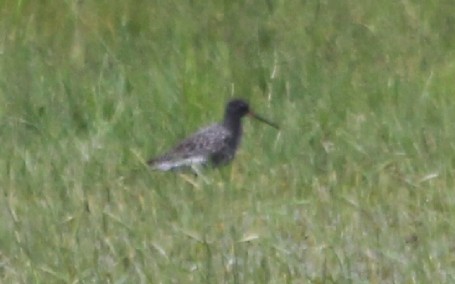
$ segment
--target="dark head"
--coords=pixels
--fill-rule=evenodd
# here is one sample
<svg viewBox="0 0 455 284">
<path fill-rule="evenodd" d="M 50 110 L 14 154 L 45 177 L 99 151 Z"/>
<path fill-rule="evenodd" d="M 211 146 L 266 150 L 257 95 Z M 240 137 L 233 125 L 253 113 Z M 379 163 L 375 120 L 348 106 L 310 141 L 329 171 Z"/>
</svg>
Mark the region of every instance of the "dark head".
<svg viewBox="0 0 455 284">
<path fill-rule="evenodd" d="M 248 115 L 273 127 L 277 129 L 279 129 L 279 127 L 275 124 L 267 120 L 251 111 L 248 103 L 245 101 L 241 99 L 234 99 L 229 101 L 226 107 L 225 117 L 225 121 L 238 120 L 246 115 Z"/>
<path fill-rule="evenodd" d="M 229 101 L 226 107 L 226 116 L 232 116 L 241 118 L 242 117 L 250 113 L 250 111 L 248 103 L 243 100 L 239 99 L 234 99 L 230 101 Z"/>
</svg>

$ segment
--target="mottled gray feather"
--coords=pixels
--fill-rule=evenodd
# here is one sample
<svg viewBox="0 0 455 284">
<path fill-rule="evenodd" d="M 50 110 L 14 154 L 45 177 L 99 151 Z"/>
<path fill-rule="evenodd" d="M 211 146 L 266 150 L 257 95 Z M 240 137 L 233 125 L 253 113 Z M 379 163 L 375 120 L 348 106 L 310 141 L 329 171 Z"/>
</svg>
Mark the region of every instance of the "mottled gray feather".
<svg viewBox="0 0 455 284">
<path fill-rule="evenodd" d="M 196 132 L 191 136 L 182 141 L 182 142 L 162 156 L 152 159 L 148 163 L 156 168 L 165 170 L 175 168 L 169 164 L 175 162 L 175 167 L 187 166 L 191 163 L 193 158 L 202 164 L 206 164 L 211 163 L 216 166 L 228 162 L 233 158 L 236 149 L 230 149 L 229 145 L 232 143 L 233 138 L 231 132 L 223 126 L 219 124 L 214 124 Z M 178 162 L 183 160 L 187 160 L 189 164 Z M 160 168 L 160 164 L 162 164 L 166 162 L 166 166 Z"/>
</svg>

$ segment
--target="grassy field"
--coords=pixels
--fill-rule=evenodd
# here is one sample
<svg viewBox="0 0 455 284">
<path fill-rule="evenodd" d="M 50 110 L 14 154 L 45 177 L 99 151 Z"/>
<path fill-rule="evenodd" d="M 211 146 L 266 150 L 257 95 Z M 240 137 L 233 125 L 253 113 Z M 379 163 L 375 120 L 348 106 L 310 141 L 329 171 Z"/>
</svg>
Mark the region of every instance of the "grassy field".
<svg viewBox="0 0 455 284">
<path fill-rule="evenodd" d="M 453 0 L 319 1 L 276 0 L 256 1 L 75 1 L 3 1 L 0 5 L 0 206 L 0 283 L 455 283 L 455 5 Z M 225 102 L 233 96 L 248 99 L 255 110 L 281 125 L 281 132 L 251 120 L 245 120 L 245 136 L 240 151 L 231 166 L 205 171 L 207 182 L 190 175 L 152 172 L 143 163 L 202 125 L 221 119 Z"/>
</svg>

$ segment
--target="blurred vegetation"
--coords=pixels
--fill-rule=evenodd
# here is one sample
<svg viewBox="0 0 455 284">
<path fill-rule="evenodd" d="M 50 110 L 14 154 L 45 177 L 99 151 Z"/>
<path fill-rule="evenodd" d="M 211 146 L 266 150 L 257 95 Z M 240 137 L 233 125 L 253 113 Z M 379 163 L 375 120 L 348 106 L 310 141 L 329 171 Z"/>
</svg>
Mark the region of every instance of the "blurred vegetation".
<svg viewBox="0 0 455 284">
<path fill-rule="evenodd" d="M 453 188 L 454 172 L 455 2 L 448 0 L 419 1 L 407 0 L 378 2 L 297 0 L 235 1 L 95 1 L 83 0 L 49 1 L 5 0 L 0 3 L 0 180 L 2 213 L 0 219 L 0 282 L 5 283 L 221 283 L 347 283 L 454 283 L 455 196 Z M 254 109 L 282 126 L 280 133 L 251 121 L 245 121 L 246 135 L 236 160 L 225 168 L 205 171 L 207 182 L 184 174 L 151 172 L 143 163 L 202 125 L 221 118 L 225 102 L 233 96 L 249 99 Z"/>
</svg>

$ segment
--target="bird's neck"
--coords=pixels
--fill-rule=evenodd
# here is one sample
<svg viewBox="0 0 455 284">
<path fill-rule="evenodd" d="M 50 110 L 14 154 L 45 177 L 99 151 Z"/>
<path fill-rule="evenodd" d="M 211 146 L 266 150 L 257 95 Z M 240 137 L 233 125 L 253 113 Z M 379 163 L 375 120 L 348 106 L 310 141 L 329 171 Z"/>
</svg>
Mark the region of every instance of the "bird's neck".
<svg viewBox="0 0 455 284">
<path fill-rule="evenodd" d="M 226 115 L 225 115 L 223 123 L 224 126 L 231 131 L 234 137 L 240 136 L 242 131 L 241 118 L 239 117 L 234 117 Z"/>
</svg>

